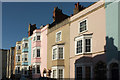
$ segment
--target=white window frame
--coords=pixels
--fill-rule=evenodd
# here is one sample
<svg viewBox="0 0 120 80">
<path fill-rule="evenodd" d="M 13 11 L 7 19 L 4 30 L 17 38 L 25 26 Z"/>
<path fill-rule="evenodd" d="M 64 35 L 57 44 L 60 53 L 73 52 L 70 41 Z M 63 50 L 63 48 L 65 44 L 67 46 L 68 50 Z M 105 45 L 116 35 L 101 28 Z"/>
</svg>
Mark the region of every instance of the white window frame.
<svg viewBox="0 0 120 80">
<path fill-rule="evenodd" d="M 52 50 L 52 60 L 54 60 L 58 59 L 57 58 L 57 52 L 57 50 L 58 52 L 57 47 L 54 47 Z M 53 58 L 53 50 L 56 49 L 56 58 L 54 59 Z"/>
<path fill-rule="evenodd" d="M 78 33 L 83 33 L 87 31 L 88 31 L 88 20 L 86 19 L 84 19 L 78 22 Z M 80 31 L 80 23 L 84 21 L 86 20 L 86 30 L 85 30 L 81 32 Z"/>
<path fill-rule="evenodd" d="M 41 48 L 39 47 L 34 47 L 32 50 L 32 54 L 35 49 L 35 53 L 33 58 L 40 58 L 41 56 Z M 37 49 L 40 49 L 40 57 L 37 57 Z M 33 57 L 33 54 L 32 55 Z"/>
<path fill-rule="evenodd" d="M 28 48 L 28 41 L 22 41 L 22 48 Z M 27 42 L 27 47 L 25 47 L 25 45 Z"/>
<path fill-rule="evenodd" d="M 25 43 L 24 44 L 24 48 L 28 48 L 28 43 L 27 42 Z M 26 47 L 25 45 L 26 43 L 27 45 Z"/>
<path fill-rule="evenodd" d="M 63 69 L 63 79 L 64 77 L 64 66 L 53 66 L 52 69 L 52 73 L 51 78 L 53 78 L 53 70 L 56 70 L 56 77 L 54 78 L 59 78 L 59 69 Z"/>
<path fill-rule="evenodd" d="M 90 39 L 90 45 L 91 43 L 90 48 L 91 51 L 89 52 L 85 52 L 85 46 L 84 47 L 84 53 L 92 53 L 92 38 L 90 37 L 85 37 L 84 39 L 84 43 L 86 38 L 87 39 Z M 85 43 L 83 44 L 85 45 Z"/>
<path fill-rule="evenodd" d="M 36 50 L 36 56 L 38 59 L 41 55 L 41 53 L 40 47 L 37 47 Z M 40 56 L 38 58 L 37 55 L 37 49 L 39 49 L 40 51 Z"/>
<path fill-rule="evenodd" d="M 57 56 L 58 54 L 58 59 L 64 59 L 64 45 L 58 45 L 58 53 Z M 63 49 L 63 58 L 59 58 L 59 48 L 62 47 Z"/>
<path fill-rule="evenodd" d="M 28 73 L 28 69 L 29 70 L 28 66 L 22 66 L 22 72 L 23 70 L 22 74 L 25 75 L 29 74 Z M 25 74 L 25 68 L 27 68 L 27 74 Z"/>
<path fill-rule="evenodd" d="M 90 75 L 91 79 L 93 75 L 92 76 L 93 70 L 92 71 L 93 67 L 91 64 L 93 63 L 87 63 L 83 64 L 75 64 L 75 71 L 76 69 L 75 73 L 75 77 L 77 77 L 77 69 L 76 71 L 77 67 L 82 67 L 82 79 L 85 74 L 86 74 L 85 67 L 90 67 L 91 71 Z"/>
<path fill-rule="evenodd" d="M 17 50 L 22 50 L 21 49 L 21 44 L 17 44 L 16 47 Z M 19 48 L 20 46 L 20 49 Z"/>
<path fill-rule="evenodd" d="M 35 73 L 33 73 L 33 72 L 32 70 L 32 74 L 39 74 L 41 73 L 41 71 L 39 68 L 40 72 L 40 73 L 37 73 L 37 66 L 38 64 L 41 68 L 40 63 L 33 63 L 32 67 L 33 66 L 35 66 Z"/>
<path fill-rule="evenodd" d="M 33 34 L 33 38 L 32 41 L 37 41 L 41 41 L 41 34 L 42 33 L 38 32 Z M 40 36 L 40 40 L 37 40 L 37 36 Z M 34 40 L 34 39 L 35 39 L 36 40 Z"/>
<path fill-rule="evenodd" d="M 28 54 L 26 53 L 25 52 L 24 57 L 24 61 L 27 62 L 28 60 Z M 27 55 L 27 60 L 25 60 L 26 56 L 25 55 Z"/>
<path fill-rule="evenodd" d="M 40 69 L 40 64 L 39 64 L 37 65 L 36 66 L 36 72 L 37 74 L 40 74 L 40 72 L 38 73 L 37 70 L 37 66 L 39 66 L 39 71 Z"/>
<path fill-rule="evenodd" d="M 55 39 L 56 42 L 62 41 L 62 31 L 58 31 L 57 33 L 56 31 L 56 41 Z M 57 41 L 57 34 L 60 33 L 61 33 L 60 38 L 60 39 L 61 40 Z"/>
<path fill-rule="evenodd" d="M 60 59 L 60 60 L 64 59 L 64 51 L 65 53 L 64 45 L 56 45 L 52 47 L 52 60 L 56 60 Z M 59 47 L 63 47 L 63 58 L 59 58 Z M 56 57 L 57 58 L 53 59 L 53 49 L 55 49 L 56 47 L 57 52 L 56 50 L 57 54 L 56 52 Z"/>
<path fill-rule="evenodd" d="M 23 62 L 27 62 L 28 60 L 28 53 L 22 53 L 22 60 Z M 25 55 L 27 55 L 27 61 L 25 61 Z"/>
<path fill-rule="evenodd" d="M 86 35 L 82 36 L 75 38 L 75 55 L 77 55 L 87 53 L 92 53 L 92 35 Z M 85 52 L 85 39 L 90 39 L 91 41 L 91 51 L 89 52 Z M 82 40 L 82 53 L 77 53 L 76 51 L 77 45 L 77 41 L 80 41 L 78 40 Z"/>
<path fill-rule="evenodd" d="M 36 37 L 40 36 L 40 40 L 36 39 L 38 41 L 42 40 L 41 39 L 41 35 L 37 35 Z"/>
<path fill-rule="evenodd" d="M 17 55 L 17 62 L 20 62 L 21 60 L 21 55 Z M 20 61 L 18 61 L 18 56 L 20 56 Z"/>
<path fill-rule="evenodd" d="M 32 53 L 33 58 L 37 57 L 36 56 L 36 52 L 35 48 L 33 48 Z M 34 53 L 33 54 L 33 52 L 34 52 Z M 33 55 L 34 55 L 34 56 L 33 57 Z"/>
<path fill-rule="evenodd" d="M 19 67 L 21 66 L 16 66 L 16 70 L 15 68 L 17 74 L 19 74 L 20 74 L 20 72 L 18 73 L 18 67 L 21 68 Z M 21 69 L 20 70 L 21 72 Z"/>
<path fill-rule="evenodd" d="M 33 67 L 34 66 L 34 71 L 33 73 L 33 69 L 32 70 L 32 74 L 35 74 L 36 71 L 35 68 L 36 70 L 35 66 L 34 64 L 33 66 L 32 64 L 32 69 Z"/>
</svg>

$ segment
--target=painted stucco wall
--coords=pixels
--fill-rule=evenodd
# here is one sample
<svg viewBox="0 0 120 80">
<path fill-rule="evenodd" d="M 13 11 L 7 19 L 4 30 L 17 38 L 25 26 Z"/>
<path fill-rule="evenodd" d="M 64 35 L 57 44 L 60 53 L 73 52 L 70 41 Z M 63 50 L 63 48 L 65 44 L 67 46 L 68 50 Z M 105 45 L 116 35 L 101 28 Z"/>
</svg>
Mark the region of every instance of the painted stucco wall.
<svg viewBox="0 0 120 80">
<path fill-rule="evenodd" d="M 43 76 L 43 73 L 44 67 L 47 71 L 47 29 L 48 25 L 47 25 L 41 29 L 41 50 L 40 54 L 41 60 L 40 70 L 41 72 L 41 76 Z"/>
<path fill-rule="evenodd" d="M 28 38 L 23 38 L 22 41 L 22 58 L 26 59 L 25 58 L 24 54 L 27 54 L 28 56 L 28 46 L 26 47 L 24 47 L 26 42 L 28 45 Z M 28 60 L 30 59 L 27 59 L 27 61 L 22 61 L 22 66 L 28 66 Z M 23 47 L 23 45 L 24 45 L 24 46 Z"/>
<path fill-rule="evenodd" d="M 118 49 L 120 52 L 120 0 L 118 3 Z"/>
<path fill-rule="evenodd" d="M 43 75 L 43 71 L 45 67 L 47 71 L 47 29 L 48 25 L 44 26 L 43 28 L 34 30 L 31 40 L 32 39 L 31 43 L 32 41 L 31 47 L 32 45 L 31 50 L 32 50 L 31 53 L 31 64 L 38 63 L 36 62 L 40 63 L 40 69 L 41 75 L 42 77 Z M 40 47 L 40 58 L 33 58 L 33 49 L 37 47 Z M 40 33 L 40 36 L 41 40 L 39 41 L 33 41 L 33 37 L 37 34 L 35 33 Z M 36 74 L 32 76 L 36 77 L 39 77 L 40 75 L 40 74 Z"/>
<path fill-rule="evenodd" d="M 20 69 L 21 72 L 22 67 L 21 62 L 22 64 L 22 48 L 21 41 L 17 41 L 19 42 L 16 42 L 16 56 L 15 57 L 18 55 L 20 55 L 20 61 L 18 62 L 16 61 L 15 68 L 15 72 L 16 74 L 16 69 L 19 65 Z M 17 45 L 21 46 L 20 47 L 20 50 L 17 50 Z M 19 77 L 20 77 L 20 76 L 19 75 Z"/>
<path fill-rule="evenodd" d="M 16 47 L 13 49 L 15 49 L 14 52 L 14 65 L 13 74 L 15 74 L 15 70 L 16 60 Z"/>
<path fill-rule="evenodd" d="M 106 54 L 107 52 L 107 62 L 109 63 L 112 59 L 116 59 L 117 61 L 118 57 L 118 50 L 120 50 L 120 49 L 119 46 L 120 48 L 119 43 L 120 45 L 119 41 L 120 43 L 119 39 L 120 41 L 119 37 L 120 39 L 119 35 L 120 31 L 118 30 L 120 30 L 119 26 L 120 22 L 118 22 L 119 15 L 118 17 L 119 13 L 118 15 L 118 8 L 120 11 L 118 4 L 118 2 L 108 2 L 110 3 L 106 3 L 105 7 L 106 5 L 105 9 L 106 13 L 106 37 L 108 37 L 106 41 L 107 45 L 106 43 L 106 50 L 107 48 Z"/>
<path fill-rule="evenodd" d="M 28 37 L 28 64 L 30 67 L 31 63 L 31 37 L 32 36 Z"/>
<path fill-rule="evenodd" d="M 48 28 L 47 43 L 47 67 L 48 69 L 52 69 L 53 66 L 64 66 L 64 78 L 69 78 L 70 76 L 69 75 L 70 71 L 69 68 L 70 70 L 69 65 L 70 65 L 69 62 L 69 55 L 70 51 L 69 53 L 70 49 L 69 51 L 70 47 L 70 29 L 69 24 L 64 24 L 69 22 L 69 18 L 67 19 L 66 20 L 61 22 L 61 23 L 54 26 L 50 29 Z M 62 60 L 52 60 L 52 47 L 57 44 L 64 44 L 64 61 Z M 56 32 L 57 32 L 60 31 L 62 32 L 62 41 L 58 42 L 56 42 Z"/>
<path fill-rule="evenodd" d="M 79 59 L 84 56 L 89 57 L 96 57 L 98 55 L 103 55 L 104 53 L 104 48 L 106 43 L 105 38 L 106 40 L 105 23 L 105 12 L 104 3 L 102 2 L 98 2 L 94 4 L 82 11 L 75 15 L 70 18 L 71 23 L 70 24 L 70 78 L 75 78 L 75 62 L 78 58 Z M 78 37 L 82 35 L 83 34 L 91 34 L 92 32 L 92 55 L 88 53 L 87 55 L 75 55 L 75 37 Z M 80 21 L 84 20 L 87 19 L 87 26 L 88 30 L 86 32 L 82 33 L 80 33 L 78 32 L 79 27 L 78 23 L 79 25 Z M 100 60 L 105 60 L 105 56 L 103 57 L 99 57 L 94 60 L 93 59 L 93 64 Z"/>
<path fill-rule="evenodd" d="M 39 32 L 39 34 L 41 30 L 39 29 L 35 30 L 33 32 L 32 38 L 32 42 L 31 47 L 32 45 L 31 50 L 32 50 L 31 53 L 31 64 L 35 63 L 36 62 L 41 62 L 41 58 L 33 58 L 33 49 L 36 47 L 41 47 L 41 41 L 33 41 L 33 36 L 34 38 L 35 33 Z M 35 52 L 35 54 L 36 54 L 36 53 Z"/>
<path fill-rule="evenodd" d="M 119 0 L 118 7 L 118 15 L 119 13 L 118 18 L 118 45 L 119 57 L 119 63 L 120 61 L 120 2 Z"/>
</svg>

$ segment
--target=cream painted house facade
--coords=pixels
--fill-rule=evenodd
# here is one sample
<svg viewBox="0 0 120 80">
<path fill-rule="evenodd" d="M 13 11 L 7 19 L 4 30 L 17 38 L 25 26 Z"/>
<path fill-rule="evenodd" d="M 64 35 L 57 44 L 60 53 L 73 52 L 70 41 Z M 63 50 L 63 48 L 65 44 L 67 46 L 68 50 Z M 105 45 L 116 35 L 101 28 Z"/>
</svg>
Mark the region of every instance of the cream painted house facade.
<svg viewBox="0 0 120 80">
<path fill-rule="evenodd" d="M 69 55 L 70 51 L 69 53 L 70 49 L 69 51 L 70 47 L 70 40 L 69 36 L 70 32 L 69 32 L 70 30 L 68 22 L 69 24 L 69 18 L 67 18 L 65 19 L 61 22 L 54 25 L 50 24 L 49 28 L 48 26 L 47 42 L 47 69 L 51 70 L 51 75 L 48 75 L 52 78 L 67 78 L 71 77 L 69 75 L 70 71 L 68 70 L 70 69 L 69 62 Z M 59 10 L 58 8 L 57 10 Z"/>
<path fill-rule="evenodd" d="M 16 51 L 15 64 L 15 70 L 16 78 L 20 78 L 21 76 L 22 64 L 22 51 L 21 53 L 22 47 L 22 42 L 21 41 L 17 41 L 16 44 Z"/>
</svg>

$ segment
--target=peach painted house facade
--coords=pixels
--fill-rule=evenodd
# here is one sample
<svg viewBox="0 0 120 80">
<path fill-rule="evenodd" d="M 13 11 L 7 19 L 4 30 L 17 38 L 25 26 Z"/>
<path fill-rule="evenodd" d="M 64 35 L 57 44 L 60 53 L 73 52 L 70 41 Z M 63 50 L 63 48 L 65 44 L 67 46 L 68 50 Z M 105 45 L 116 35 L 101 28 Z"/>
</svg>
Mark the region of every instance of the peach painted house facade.
<svg viewBox="0 0 120 80">
<path fill-rule="evenodd" d="M 46 58 L 47 54 L 47 29 L 48 25 L 45 26 L 40 28 L 41 29 L 36 29 L 33 31 L 32 38 L 32 42 L 31 47 L 32 45 L 31 50 L 31 58 L 32 70 L 33 78 L 38 78 L 42 76 L 43 76 L 43 71 L 48 69 L 46 69 L 47 67 L 47 56 Z"/>
<path fill-rule="evenodd" d="M 70 18 L 70 78 L 75 78 L 81 80 L 83 79 L 88 80 L 95 78 L 97 80 L 106 80 L 106 74 L 105 70 L 106 64 L 105 66 L 106 61 L 105 56 L 105 50 L 104 48 L 106 44 L 106 36 L 105 19 L 105 9 L 104 2 L 98 1 L 85 9 L 79 12 L 71 17 Z M 99 70 L 99 74 L 98 72 Z"/>
</svg>

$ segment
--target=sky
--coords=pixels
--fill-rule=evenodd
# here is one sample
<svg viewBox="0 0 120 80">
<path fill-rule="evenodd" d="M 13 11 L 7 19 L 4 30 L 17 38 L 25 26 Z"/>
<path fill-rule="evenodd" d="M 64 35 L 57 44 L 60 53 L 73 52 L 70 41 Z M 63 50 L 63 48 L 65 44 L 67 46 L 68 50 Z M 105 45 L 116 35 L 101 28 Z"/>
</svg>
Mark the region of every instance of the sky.
<svg viewBox="0 0 120 80">
<path fill-rule="evenodd" d="M 53 22 L 53 19 L 52 19 L 54 7 L 58 6 L 58 8 L 62 9 L 63 13 L 69 15 L 69 17 L 72 13 L 73 15 L 74 4 L 77 2 L 3 2 L 2 5 L 2 48 L 5 49 L 9 49 L 10 47 L 14 47 L 17 41 L 21 41 L 23 37 L 28 37 L 28 27 L 30 23 L 32 24 L 36 24 L 38 29 L 41 25 L 44 25 L 49 24 Z M 89 2 L 85 3 L 81 2 L 80 4 L 86 7 L 92 4 L 93 3 L 87 3 Z"/>
</svg>

